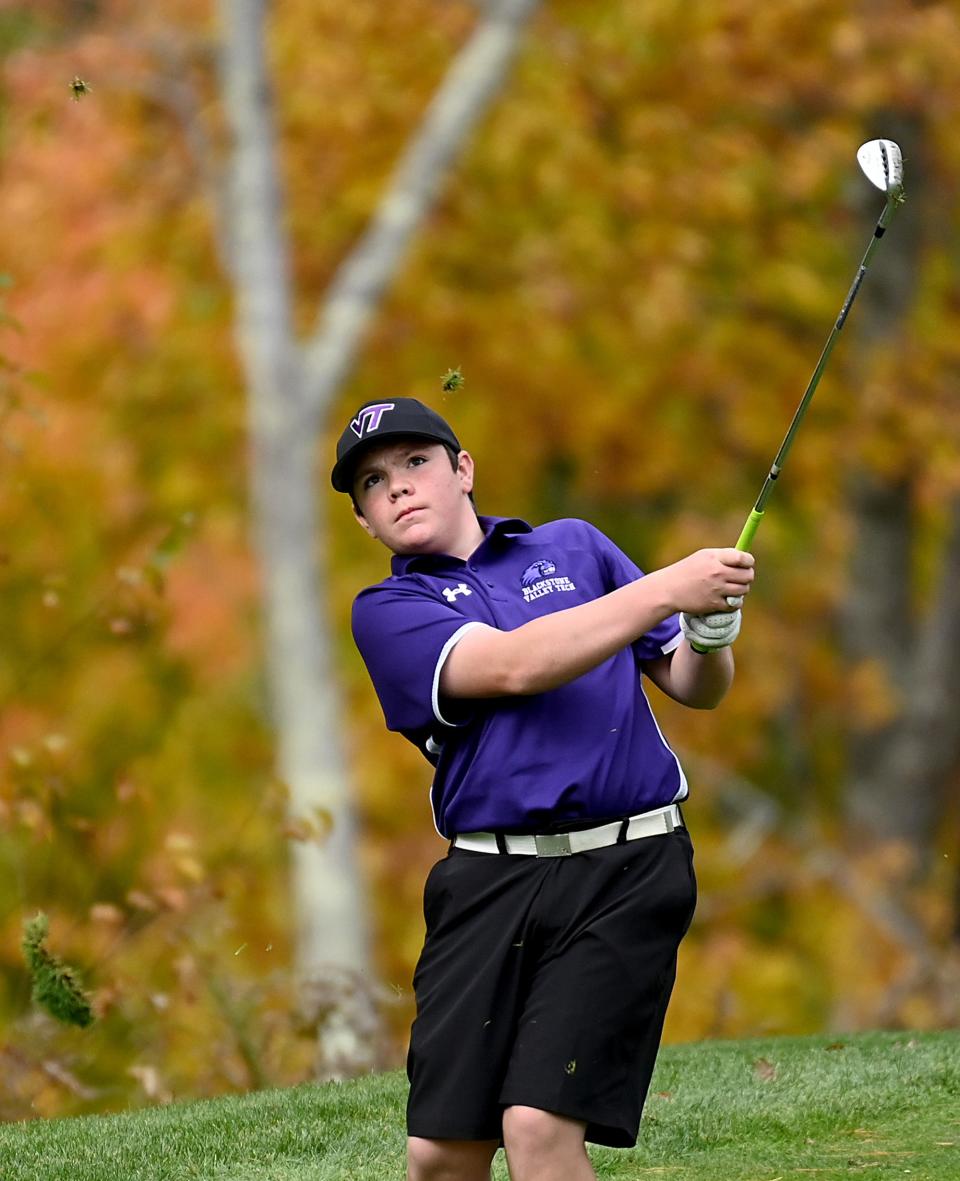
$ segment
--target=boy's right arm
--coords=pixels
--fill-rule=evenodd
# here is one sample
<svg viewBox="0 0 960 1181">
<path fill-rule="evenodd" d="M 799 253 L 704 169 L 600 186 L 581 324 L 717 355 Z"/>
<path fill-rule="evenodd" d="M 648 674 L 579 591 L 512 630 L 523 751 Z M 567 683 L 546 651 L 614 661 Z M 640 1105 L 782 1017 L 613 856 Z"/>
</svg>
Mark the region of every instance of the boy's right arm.
<svg viewBox="0 0 960 1181">
<path fill-rule="evenodd" d="M 600 664 L 672 614 L 682 611 L 697 615 L 729 609 L 726 597 L 746 594 L 753 579 L 753 556 L 734 549 L 705 549 L 591 601 L 534 619 L 510 632 L 484 626 L 474 628 L 457 643 L 444 664 L 440 680 L 441 692 L 448 697 L 477 698 L 541 693 L 567 683 Z"/>
</svg>

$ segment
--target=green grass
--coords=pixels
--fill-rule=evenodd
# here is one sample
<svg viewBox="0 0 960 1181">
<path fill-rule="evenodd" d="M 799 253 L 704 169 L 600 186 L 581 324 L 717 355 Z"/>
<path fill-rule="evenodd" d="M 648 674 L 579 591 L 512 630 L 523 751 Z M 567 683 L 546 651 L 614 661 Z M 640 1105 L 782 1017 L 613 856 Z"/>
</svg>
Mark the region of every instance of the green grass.
<svg viewBox="0 0 960 1181">
<path fill-rule="evenodd" d="M 590 1148 L 600 1178 L 662 1178 L 666 1181 L 824 1181 L 861 1176 L 873 1181 L 960 1181 L 960 1033 L 931 1034 L 870 1034 L 834 1040 L 827 1037 L 723 1042 L 667 1047 L 661 1053 L 637 1148 L 629 1151 Z M 0 1180 L 14 1181 L 399 1181 L 403 1178 L 405 1078 L 398 1072 L 337 1085 L 305 1086 L 115 1115 L 0 1126 Z M 493 1176 L 507 1176 L 499 1153 Z"/>
</svg>

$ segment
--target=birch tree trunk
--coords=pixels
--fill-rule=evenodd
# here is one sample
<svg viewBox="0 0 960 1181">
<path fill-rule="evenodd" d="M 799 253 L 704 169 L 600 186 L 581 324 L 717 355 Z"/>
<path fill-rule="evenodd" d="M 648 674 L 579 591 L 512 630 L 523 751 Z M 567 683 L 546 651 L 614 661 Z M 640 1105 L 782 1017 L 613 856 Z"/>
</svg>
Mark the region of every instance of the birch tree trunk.
<svg viewBox="0 0 960 1181">
<path fill-rule="evenodd" d="M 488 6 L 474 33 L 454 62 L 395 172 L 369 230 L 341 266 L 320 309 L 313 337 L 302 343 L 295 339 L 291 317 L 292 293 L 271 99 L 263 46 L 266 0 L 219 0 L 222 32 L 221 87 L 232 143 L 225 234 L 236 301 L 235 332 L 248 390 L 252 509 L 265 598 L 268 681 L 278 744 L 278 772 L 289 788 L 292 826 L 309 838 L 294 841 L 291 864 L 298 972 L 324 1021 L 318 1074 L 329 1076 L 368 1066 L 377 1023 L 372 1010 L 371 921 L 356 852 L 357 830 L 345 760 L 329 623 L 323 607 L 325 522 L 318 517 L 315 459 L 316 435 L 354 361 L 380 297 L 399 268 L 408 243 L 429 212 L 456 153 L 501 86 L 523 28 L 539 0 L 501 0 Z"/>
</svg>

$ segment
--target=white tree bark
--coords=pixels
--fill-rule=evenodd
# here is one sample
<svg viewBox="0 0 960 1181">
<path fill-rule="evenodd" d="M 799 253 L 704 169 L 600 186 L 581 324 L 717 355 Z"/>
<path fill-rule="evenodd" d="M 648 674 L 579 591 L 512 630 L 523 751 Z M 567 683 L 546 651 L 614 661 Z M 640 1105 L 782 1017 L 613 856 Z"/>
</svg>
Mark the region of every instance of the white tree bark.
<svg viewBox="0 0 960 1181">
<path fill-rule="evenodd" d="M 236 301 L 235 332 L 248 390 L 252 509 L 265 598 L 268 679 L 278 743 L 278 771 L 289 788 L 292 824 L 318 831 L 318 839 L 296 840 L 291 853 L 298 971 L 306 982 L 343 973 L 371 977 L 369 908 L 356 853 L 356 824 L 343 748 L 343 729 L 327 615 L 323 609 L 325 522 L 318 517 L 314 464 L 315 435 L 354 359 L 381 295 L 401 264 L 406 245 L 428 214 L 456 153 L 500 87 L 523 27 L 539 0 L 503 0 L 491 5 L 454 63 L 396 171 L 367 234 L 345 260 L 321 306 L 313 337 L 302 346 L 295 338 L 291 315 L 292 293 L 270 92 L 263 51 L 264 0 L 220 0 L 222 94 L 232 141 L 226 229 Z M 324 1073 L 337 1073 L 337 1058 L 357 1060 L 356 1038 L 327 1024 L 333 1036 Z"/>
</svg>

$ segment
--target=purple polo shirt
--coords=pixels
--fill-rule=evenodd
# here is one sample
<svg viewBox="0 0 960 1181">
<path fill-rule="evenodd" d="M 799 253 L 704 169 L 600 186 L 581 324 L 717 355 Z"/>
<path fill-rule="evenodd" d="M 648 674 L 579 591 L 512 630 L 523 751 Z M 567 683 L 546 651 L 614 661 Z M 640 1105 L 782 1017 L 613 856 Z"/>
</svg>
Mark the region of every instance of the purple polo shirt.
<svg viewBox="0 0 960 1181">
<path fill-rule="evenodd" d="M 393 556 L 392 576 L 358 594 L 353 607 L 353 634 L 381 703 L 388 728 L 402 733 L 436 766 L 431 798 L 437 830 L 445 837 L 469 831 L 534 830 L 558 821 L 603 820 L 657 808 L 684 799 L 689 791 L 683 771 L 661 733 L 643 691 L 640 662 L 671 652 L 681 639 L 678 618 L 670 616 L 630 646 L 566 685 L 537 695 L 455 700 L 439 693 L 440 670 L 453 647 L 471 629 L 483 624 L 508 632 L 537 617 L 590 601 L 643 576 L 641 570 L 600 531 L 582 520 L 560 520 L 534 528 L 519 520 L 479 517 L 486 538 L 467 561 L 445 555 Z"/>
</svg>

